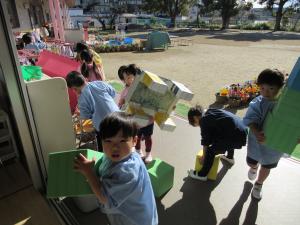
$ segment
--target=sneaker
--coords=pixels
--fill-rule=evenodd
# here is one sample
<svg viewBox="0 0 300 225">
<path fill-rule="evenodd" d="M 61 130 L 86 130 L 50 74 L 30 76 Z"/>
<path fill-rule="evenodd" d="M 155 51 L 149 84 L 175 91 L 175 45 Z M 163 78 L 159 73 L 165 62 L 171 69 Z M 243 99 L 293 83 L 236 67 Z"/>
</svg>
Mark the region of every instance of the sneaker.
<svg viewBox="0 0 300 225">
<path fill-rule="evenodd" d="M 152 162 L 153 159 L 152 158 L 151 152 L 146 152 L 145 161 L 146 164 Z"/>
<path fill-rule="evenodd" d="M 232 157 L 232 159 L 228 158 L 226 157 L 228 156 L 222 155 L 221 154 L 220 158 L 228 162 L 229 164 L 234 165 L 235 161 Z"/>
<path fill-rule="evenodd" d="M 198 176 L 198 175 L 197 171 L 191 169 L 189 170 L 188 171 L 188 176 L 194 179 L 196 179 L 202 181 L 207 181 L 207 176 Z"/>
<path fill-rule="evenodd" d="M 257 175 L 257 170 L 259 169 L 255 168 L 251 168 L 251 166 L 248 172 L 248 177 L 250 181 L 251 179 L 251 181 L 256 179 Z"/>
<path fill-rule="evenodd" d="M 140 149 L 135 149 L 136 151 L 140 156 L 142 159 L 144 156 L 143 151 Z"/>
<path fill-rule="evenodd" d="M 258 200 L 262 199 L 262 184 L 255 183 L 252 190 L 252 197 Z"/>
</svg>

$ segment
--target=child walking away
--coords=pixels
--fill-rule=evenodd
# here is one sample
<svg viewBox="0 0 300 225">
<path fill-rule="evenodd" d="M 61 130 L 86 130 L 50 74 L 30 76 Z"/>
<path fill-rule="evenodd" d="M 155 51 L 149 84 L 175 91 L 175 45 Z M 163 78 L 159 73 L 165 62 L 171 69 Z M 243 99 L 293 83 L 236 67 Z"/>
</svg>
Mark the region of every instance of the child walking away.
<svg viewBox="0 0 300 225">
<path fill-rule="evenodd" d="M 152 156 L 151 152 L 152 148 L 152 136 L 154 128 L 154 118 L 150 118 L 147 126 L 139 128 L 137 136 L 137 142 L 135 147 L 137 152 L 143 159 L 144 155 L 143 152 L 141 148 L 141 141 L 144 140 L 145 142 L 145 149 L 146 153 L 145 158 L 145 163 L 150 163 L 152 160 Z M 118 71 L 118 75 L 121 80 L 125 83 L 125 87 L 121 93 L 118 105 L 121 109 L 125 102 L 125 99 L 128 93 L 129 88 L 133 82 L 135 78 L 135 76 L 141 73 L 141 71 L 135 64 L 131 64 L 127 66 L 121 66 Z"/>
<path fill-rule="evenodd" d="M 99 126 L 101 121 L 108 115 L 113 112 L 120 111 L 114 100 L 115 94 L 114 88 L 105 82 L 99 81 L 87 82 L 83 75 L 76 71 L 73 71 L 68 74 L 66 78 L 67 86 L 75 91 L 78 95 L 78 106 L 80 113 L 80 119 L 92 119 L 93 125 L 96 130 L 97 142 L 99 151 L 102 151 L 102 147 L 101 143 L 100 132 L 101 127 Z"/>
<path fill-rule="evenodd" d="M 88 81 L 92 81 L 99 80 L 103 81 L 105 80 L 105 76 L 102 68 L 100 65 L 96 65 L 96 64 L 93 59 L 93 56 L 91 52 L 87 50 L 83 50 L 80 54 L 80 58 L 82 63 L 81 68 L 81 72 L 84 77 L 87 78 Z"/>
<path fill-rule="evenodd" d="M 131 117 L 122 112 L 115 112 L 106 117 L 101 123 L 100 133 L 103 145 L 104 157 L 102 162 L 98 170 L 99 178 L 96 174 L 93 169 L 95 161 L 87 160 L 81 153 L 75 160 L 74 168 L 84 175 L 91 188 L 99 200 L 102 211 L 106 213 L 111 225 L 157 225 L 158 223 L 156 204 L 149 176 L 145 166 L 138 154 L 131 150 L 136 142 L 137 126 Z"/>
<path fill-rule="evenodd" d="M 275 103 L 275 99 L 280 89 L 284 83 L 284 76 L 281 72 L 277 70 L 265 69 L 259 75 L 257 79 L 257 83 L 260 89 L 260 95 L 250 102 L 249 107 L 243 120 L 245 125 L 249 126 L 250 130 L 248 138 L 247 159 L 247 163 L 249 166 L 248 178 L 251 180 L 256 180 L 252 191 L 252 196 L 257 199 L 262 199 L 262 186 L 269 174 L 271 169 L 276 167 L 282 155 L 282 153 L 269 148 L 263 144 L 265 138 L 263 130 L 263 124 L 267 115 L 267 113 L 271 111 Z M 258 178 L 256 178 L 258 172 Z"/>
<path fill-rule="evenodd" d="M 190 108 L 188 114 L 188 118 L 190 125 L 197 127 L 198 126 L 200 127 L 202 139 L 201 138 L 201 143 L 203 146 L 203 158 L 201 159 L 202 169 L 198 172 L 194 170 L 189 170 L 188 173 L 191 178 L 197 179 L 203 181 L 207 181 L 207 176 L 213 164 L 214 159 L 215 155 L 227 153 L 227 155 L 223 155 L 222 158 L 232 165 L 234 164 L 234 149 L 239 149 L 246 144 L 247 130 L 243 123 L 241 119 L 235 115 L 227 111 L 219 109 L 209 109 L 205 111 L 203 109 L 199 104 L 194 107 Z"/>
</svg>

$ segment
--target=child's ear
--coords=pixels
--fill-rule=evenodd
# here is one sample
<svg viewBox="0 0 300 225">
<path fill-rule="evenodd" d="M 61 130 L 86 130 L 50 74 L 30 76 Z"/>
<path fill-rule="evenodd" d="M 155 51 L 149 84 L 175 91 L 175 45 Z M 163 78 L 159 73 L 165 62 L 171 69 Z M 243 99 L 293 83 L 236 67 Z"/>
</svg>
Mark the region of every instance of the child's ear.
<svg viewBox="0 0 300 225">
<path fill-rule="evenodd" d="M 133 137 L 132 142 L 133 140 L 133 146 L 135 146 L 137 142 L 137 136 Z"/>
</svg>

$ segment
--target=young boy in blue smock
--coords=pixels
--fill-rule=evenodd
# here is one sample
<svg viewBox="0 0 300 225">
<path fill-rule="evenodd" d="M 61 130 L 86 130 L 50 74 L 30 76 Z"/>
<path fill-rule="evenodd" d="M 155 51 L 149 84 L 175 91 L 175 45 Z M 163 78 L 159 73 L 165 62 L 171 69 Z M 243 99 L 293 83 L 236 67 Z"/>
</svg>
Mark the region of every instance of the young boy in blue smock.
<svg viewBox="0 0 300 225">
<path fill-rule="evenodd" d="M 269 176 L 270 170 L 276 167 L 282 155 L 282 153 L 263 145 L 265 138 L 263 130 L 263 125 L 266 118 L 268 112 L 271 111 L 274 106 L 275 102 L 275 98 L 280 90 L 284 83 L 284 77 L 283 73 L 278 70 L 266 69 L 259 74 L 257 79 L 257 83 L 260 89 L 260 95 L 250 102 L 249 107 L 243 120 L 245 124 L 251 129 L 248 136 L 247 157 L 247 163 L 250 168 L 248 172 L 248 178 L 251 180 L 256 180 L 255 183 L 252 190 L 252 196 L 257 199 L 262 199 L 262 186 L 267 177 Z M 258 170 L 260 164 L 259 173 Z M 258 173 L 258 179 L 256 179 Z"/>
<path fill-rule="evenodd" d="M 114 100 L 116 93 L 112 86 L 102 81 L 98 81 L 88 82 L 83 75 L 76 71 L 73 71 L 68 74 L 66 78 L 67 86 L 75 91 L 79 97 L 78 98 L 78 107 L 80 111 L 80 119 L 92 119 L 93 125 L 96 130 L 97 142 L 99 151 L 102 151 L 102 148 L 100 136 L 100 123 L 105 117 L 111 113 L 119 110 L 119 109 Z"/>
<path fill-rule="evenodd" d="M 102 162 L 98 170 L 99 178 L 96 174 L 93 169 L 95 161 L 87 160 L 81 153 L 75 160 L 74 168 L 85 176 L 92 189 L 99 201 L 102 211 L 106 213 L 111 225 L 158 225 L 158 219 L 156 205 L 154 196 L 149 176 L 146 168 L 139 154 L 132 150 L 137 140 L 137 126 L 132 117 L 123 112 L 115 112 L 106 117 L 101 123 L 101 128 L 100 133 L 103 146 L 103 150 L 105 154 Z"/>
</svg>

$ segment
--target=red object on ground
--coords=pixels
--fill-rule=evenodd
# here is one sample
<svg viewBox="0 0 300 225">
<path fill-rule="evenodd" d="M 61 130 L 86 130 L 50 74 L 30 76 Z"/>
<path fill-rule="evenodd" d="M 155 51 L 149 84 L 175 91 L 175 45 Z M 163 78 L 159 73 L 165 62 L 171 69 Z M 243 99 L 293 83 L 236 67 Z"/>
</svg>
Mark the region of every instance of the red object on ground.
<svg viewBox="0 0 300 225">
<path fill-rule="evenodd" d="M 80 63 L 67 57 L 56 54 L 46 50 L 45 50 L 40 53 L 40 54 L 38 58 L 38 62 L 35 64 L 42 67 L 42 72 L 51 77 L 60 77 L 65 78 L 69 72 L 73 71 L 77 71 L 80 65 Z M 72 115 L 75 110 L 77 103 L 77 97 L 74 91 L 70 89 L 68 89 L 70 105 Z"/>
</svg>

